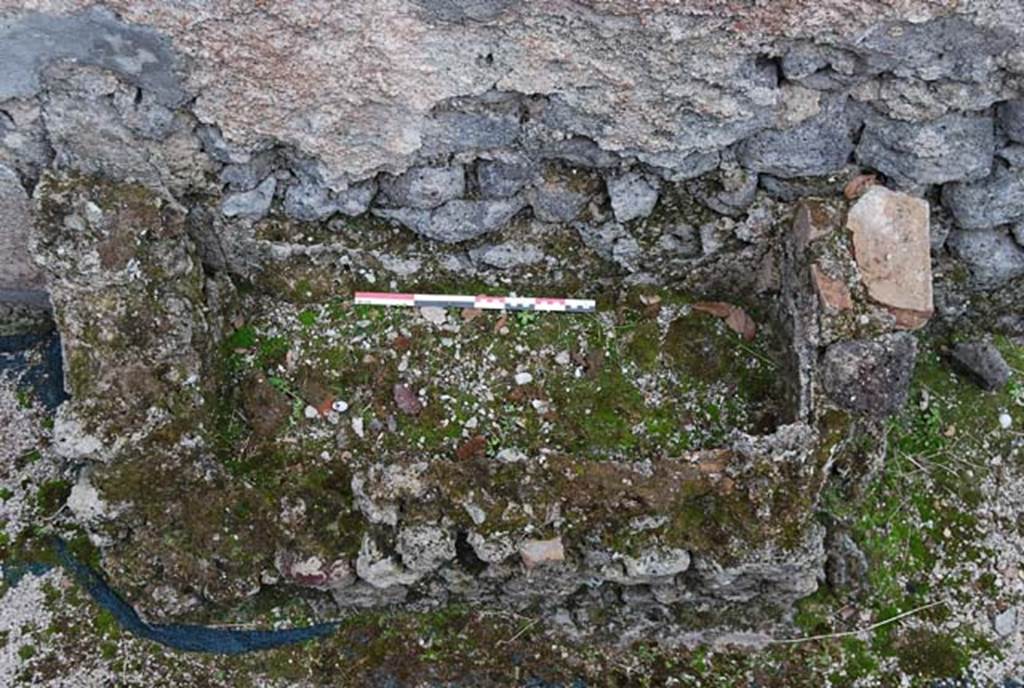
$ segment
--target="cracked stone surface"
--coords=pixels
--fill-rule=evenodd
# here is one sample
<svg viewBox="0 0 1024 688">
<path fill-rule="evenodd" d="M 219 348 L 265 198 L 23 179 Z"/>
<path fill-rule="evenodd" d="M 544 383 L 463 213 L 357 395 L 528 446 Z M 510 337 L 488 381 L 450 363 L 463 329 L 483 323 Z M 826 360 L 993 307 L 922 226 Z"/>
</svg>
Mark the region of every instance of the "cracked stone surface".
<svg viewBox="0 0 1024 688">
<path fill-rule="evenodd" d="M 628 648 L 763 648 L 776 637 L 851 629 L 922 601 L 949 570 L 971 581 L 971 604 L 950 613 L 975 635 L 956 635 L 928 615 L 904 621 L 872 659 L 879 682 L 953 677 L 947 659 L 972 646 L 972 665 L 988 679 L 1000 673 L 975 639 L 994 639 L 1012 667 L 1020 663 L 1017 560 L 970 549 L 1013 550 L 1019 482 L 993 483 L 1019 456 L 1020 336 L 1024 336 L 1023 151 L 1024 6 L 1002 0 L 826 0 L 822 2 L 421 0 L 185 3 L 156 0 L 0 0 L 0 339 L 0 408 L 14 433 L 0 494 L 4 608 L 0 676 L 53 686 L 63 665 L 47 653 L 109 621 L 63 622 L 70 580 L 54 573 L 18 584 L 21 562 L 46 550 L 38 533 L 62 533 L 148 621 L 271 624 L 342 617 L 361 647 L 415 617 L 414 638 L 380 653 L 430 681 L 448 681 L 446 657 L 477 651 L 470 637 L 454 650 L 446 634 L 464 604 L 483 643 L 554 666 L 586 656 L 658 686 L 668 678 Z M 595 297 L 594 315 L 368 308 L 350 302 L 353 290 Z M 287 685 L 330 666 L 358 686 L 360 662 L 285 655 L 262 668 Z M 68 400 L 32 401 L 43 379 L 24 372 L 61 349 Z M 921 476 L 940 483 L 950 454 L 962 483 L 932 485 L 895 504 L 877 495 Z M 103 634 L 101 656 L 154 658 L 128 638 Z M 29 613 L 62 629 L 34 651 Z M 194 658 L 181 664 L 222 686 L 230 679 Z M 30 341 L 54 330 L 61 339 L 48 354 Z M 964 515 L 961 489 L 989 500 Z M 793 654 L 789 666 L 822 666 L 820 655 Z M 954 363 L 986 389 L 960 389 Z M 89 662 L 76 641 L 65 662 Z M 398 685 L 384 669 L 369 684 Z M 925 550 L 919 571 L 901 568 Z"/>
</svg>

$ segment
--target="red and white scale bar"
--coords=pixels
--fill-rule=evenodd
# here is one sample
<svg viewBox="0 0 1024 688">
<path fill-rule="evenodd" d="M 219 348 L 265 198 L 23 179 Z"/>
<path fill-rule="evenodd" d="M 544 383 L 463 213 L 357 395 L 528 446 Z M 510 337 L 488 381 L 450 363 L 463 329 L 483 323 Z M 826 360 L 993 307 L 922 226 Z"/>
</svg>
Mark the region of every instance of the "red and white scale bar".
<svg viewBox="0 0 1024 688">
<path fill-rule="evenodd" d="M 566 312 L 594 312 L 596 308 L 596 301 L 588 299 L 476 295 L 478 296 L 439 294 L 415 294 L 384 292 L 356 292 L 354 300 L 355 305 L 399 306 L 412 307 L 437 307 L 472 308 L 488 310 L 516 310 Z"/>
</svg>

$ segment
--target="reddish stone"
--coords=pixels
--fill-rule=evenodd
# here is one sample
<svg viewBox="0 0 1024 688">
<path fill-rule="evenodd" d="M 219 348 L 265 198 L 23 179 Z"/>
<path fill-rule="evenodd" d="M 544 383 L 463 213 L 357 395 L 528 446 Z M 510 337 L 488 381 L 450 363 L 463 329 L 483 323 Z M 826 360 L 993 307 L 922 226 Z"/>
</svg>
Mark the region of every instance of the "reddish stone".
<svg viewBox="0 0 1024 688">
<path fill-rule="evenodd" d="M 811 266 L 811 274 L 814 286 L 823 307 L 832 312 L 848 310 L 854 306 L 849 288 L 843 280 L 833 278 L 826 274 L 817 264 Z"/>
<path fill-rule="evenodd" d="M 855 257 L 870 298 L 883 306 L 894 316 L 897 326 L 904 329 L 916 329 L 924 325 L 934 312 L 932 285 L 928 203 L 922 199 L 889 190 L 879 185 L 870 188 L 850 210 L 846 224 L 851 232 Z"/>
<path fill-rule="evenodd" d="M 401 412 L 407 415 L 418 415 L 422 410 L 423 406 L 413 391 L 405 385 L 399 383 L 394 385 L 393 390 L 394 401 Z"/>
<path fill-rule="evenodd" d="M 456 458 L 461 461 L 466 461 L 484 456 L 487 446 L 487 441 L 485 437 L 477 435 L 471 438 L 456 449 Z"/>
</svg>

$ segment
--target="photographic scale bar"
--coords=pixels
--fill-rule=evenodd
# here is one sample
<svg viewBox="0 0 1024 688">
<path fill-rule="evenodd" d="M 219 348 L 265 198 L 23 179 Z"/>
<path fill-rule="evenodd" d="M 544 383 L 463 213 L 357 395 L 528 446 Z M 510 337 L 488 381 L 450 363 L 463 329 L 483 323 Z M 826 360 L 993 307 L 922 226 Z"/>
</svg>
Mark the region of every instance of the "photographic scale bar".
<svg viewBox="0 0 1024 688">
<path fill-rule="evenodd" d="M 486 310 L 533 311 L 567 312 L 574 313 L 596 311 L 596 301 L 589 299 L 579 299 L 539 297 L 497 296 L 479 295 L 475 296 L 442 294 L 415 294 L 384 292 L 356 292 L 354 300 L 355 305 L 367 305 L 413 307 L 472 308 Z"/>
</svg>

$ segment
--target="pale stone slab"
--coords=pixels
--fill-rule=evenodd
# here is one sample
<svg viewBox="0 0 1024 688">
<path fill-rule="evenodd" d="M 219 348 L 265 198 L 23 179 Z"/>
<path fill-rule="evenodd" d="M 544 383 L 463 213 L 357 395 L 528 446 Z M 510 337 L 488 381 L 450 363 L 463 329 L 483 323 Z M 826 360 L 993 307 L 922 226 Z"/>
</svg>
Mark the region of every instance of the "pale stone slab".
<svg viewBox="0 0 1024 688">
<path fill-rule="evenodd" d="M 564 547 L 560 537 L 547 540 L 527 540 L 520 545 L 519 552 L 527 569 L 531 569 L 544 564 L 561 562 L 565 559 Z"/>
<path fill-rule="evenodd" d="M 904 329 L 917 329 L 923 326 L 934 312 L 929 235 L 929 206 L 925 200 L 876 186 L 868 190 L 850 209 L 846 224 L 852 235 L 855 258 L 870 297 L 895 315 L 897 326 Z"/>
</svg>

